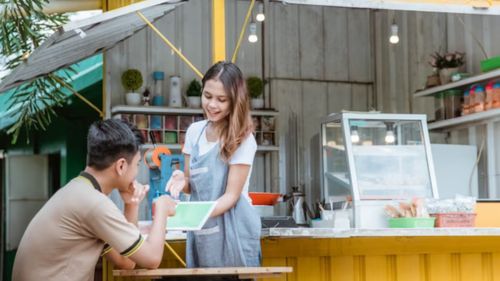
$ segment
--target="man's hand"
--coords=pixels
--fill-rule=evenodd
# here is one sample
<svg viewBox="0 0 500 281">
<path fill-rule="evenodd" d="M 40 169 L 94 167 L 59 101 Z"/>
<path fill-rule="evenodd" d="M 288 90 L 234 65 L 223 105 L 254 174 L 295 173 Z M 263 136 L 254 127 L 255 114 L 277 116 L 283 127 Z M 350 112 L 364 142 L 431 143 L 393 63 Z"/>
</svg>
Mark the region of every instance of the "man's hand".
<svg viewBox="0 0 500 281">
<path fill-rule="evenodd" d="M 175 214 L 175 209 L 177 204 L 171 197 L 167 195 L 163 195 L 163 196 L 158 197 L 155 203 L 156 213 L 157 215 L 160 211 L 161 213 L 165 212 L 168 216 L 174 216 Z"/>
<path fill-rule="evenodd" d="M 120 193 L 121 197 L 125 204 L 136 204 L 138 205 L 144 198 L 149 190 L 149 185 L 143 185 L 136 181 L 134 181 L 129 187 L 126 191 L 121 191 Z"/>
<path fill-rule="evenodd" d="M 172 174 L 172 175 L 168 182 L 167 182 L 165 190 L 169 192 L 174 199 L 178 198 L 180 193 L 184 188 L 186 184 L 185 176 L 183 172 L 179 170 L 175 170 Z"/>
</svg>

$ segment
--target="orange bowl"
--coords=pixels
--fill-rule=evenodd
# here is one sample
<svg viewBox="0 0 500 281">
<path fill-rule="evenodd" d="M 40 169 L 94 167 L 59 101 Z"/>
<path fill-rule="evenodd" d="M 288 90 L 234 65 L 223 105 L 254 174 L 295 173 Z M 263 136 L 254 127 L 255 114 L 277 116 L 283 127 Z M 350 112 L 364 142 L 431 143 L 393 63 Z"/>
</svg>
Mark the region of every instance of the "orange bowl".
<svg viewBox="0 0 500 281">
<path fill-rule="evenodd" d="M 281 194 L 277 193 L 257 192 L 248 192 L 250 198 L 251 198 L 253 206 L 254 205 L 272 205 L 276 204 L 278 200 L 281 196 Z"/>
</svg>

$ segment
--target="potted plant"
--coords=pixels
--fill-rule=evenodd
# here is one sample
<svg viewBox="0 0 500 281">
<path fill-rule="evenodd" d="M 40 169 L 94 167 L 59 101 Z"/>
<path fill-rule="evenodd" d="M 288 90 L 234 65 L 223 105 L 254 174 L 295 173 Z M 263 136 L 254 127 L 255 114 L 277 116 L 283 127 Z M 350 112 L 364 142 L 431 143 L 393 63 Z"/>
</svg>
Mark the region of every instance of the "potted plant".
<svg viewBox="0 0 500 281">
<path fill-rule="evenodd" d="M 189 84 L 187 89 L 186 92 L 189 107 L 194 108 L 200 108 L 201 106 L 201 99 L 202 87 L 199 81 L 195 79 L 193 79 Z"/>
<path fill-rule="evenodd" d="M 137 90 L 141 87 L 143 83 L 143 79 L 142 75 L 140 71 L 136 69 L 128 69 L 122 74 L 121 79 L 122 84 L 124 88 L 128 91 L 126 94 L 126 104 L 136 106 L 141 105 L 142 98 L 140 93 L 137 93 Z"/>
<path fill-rule="evenodd" d="M 452 75 L 459 72 L 460 67 L 464 65 L 465 61 L 464 59 L 465 53 L 456 52 L 452 53 L 441 54 L 436 52 L 431 55 L 431 61 L 428 62 L 432 67 L 439 71 L 439 75 L 441 84 L 445 84 L 449 82 Z"/>
<path fill-rule="evenodd" d="M 264 107 L 264 99 L 262 98 L 263 88 L 263 83 L 262 79 L 258 77 L 252 76 L 253 77 L 248 77 L 246 81 L 249 95 L 250 95 L 251 99 L 251 105 L 252 109 L 260 109 Z"/>
</svg>

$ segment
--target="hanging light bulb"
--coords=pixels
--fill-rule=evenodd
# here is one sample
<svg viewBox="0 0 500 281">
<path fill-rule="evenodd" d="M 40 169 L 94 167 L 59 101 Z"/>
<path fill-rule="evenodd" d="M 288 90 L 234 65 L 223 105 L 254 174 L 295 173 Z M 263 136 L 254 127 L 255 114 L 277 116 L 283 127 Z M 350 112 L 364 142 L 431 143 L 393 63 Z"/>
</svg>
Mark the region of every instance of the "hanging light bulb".
<svg viewBox="0 0 500 281">
<path fill-rule="evenodd" d="M 385 142 L 389 144 L 393 144 L 395 141 L 395 136 L 393 131 L 391 130 L 390 130 L 386 132 L 385 141 Z"/>
<path fill-rule="evenodd" d="M 398 29 L 398 25 L 397 25 L 394 20 L 393 22 L 390 29 L 390 34 L 391 34 L 389 38 L 389 42 L 393 44 L 397 44 L 399 42 Z"/>
<path fill-rule="evenodd" d="M 388 144 L 393 144 L 395 141 L 395 137 L 393 129 L 393 125 L 392 124 L 388 124 L 387 127 L 385 139 L 385 142 Z"/>
<path fill-rule="evenodd" d="M 351 129 L 351 142 L 354 143 L 359 143 L 360 139 L 357 129 L 359 128 L 356 126 L 352 126 Z"/>
<path fill-rule="evenodd" d="M 263 22 L 265 19 L 264 8 L 264 4 L 262 3 L 258 3 L 257 8 L 256 20 L 259 22 Z"/>
<path fill-rule="evenodd" d="M 256 23 L 252 21 L 249 25 L 249 33 L 248 40 L 250 43 L 254 43 L 258 41 L 258 38 L 256 32 L 257 32 L 257 28 Z"/>
</svg>

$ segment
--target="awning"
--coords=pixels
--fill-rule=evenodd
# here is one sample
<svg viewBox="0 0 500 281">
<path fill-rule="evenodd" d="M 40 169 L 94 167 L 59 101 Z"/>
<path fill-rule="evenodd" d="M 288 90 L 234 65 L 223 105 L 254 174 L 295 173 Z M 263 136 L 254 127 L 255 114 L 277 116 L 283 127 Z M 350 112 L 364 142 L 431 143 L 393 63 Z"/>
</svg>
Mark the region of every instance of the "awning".
<svg viewBox="0 0 500 281">
<path fill-rule="evenodd" d="M 500 15 L 500 0 L 283 0 L 284 3 L 290 4 L 313 5 L 329 6 L 353 8 L 383 9 L 388 10 L 395 10 L 416 11 L 429 12 L 448 13 L 471 14 L 494 15 Z"/>
<path fill-rule="evenodd" d="M 42 45 L 33 52 L 26 61 L 13 70 L 0 84 L 0 93 L 19 85 L 22 83 L 47 74 L 109 49 L 147 26 L 145 22 L 135 13 L 139 11 L 150 21 L 154 21 L 175 9 L 177 5 L 181 4 L 182 0 L 150 0 L 134 4 L 79 21 L 67 23 L 45 41 Z"/>
<path fill-rule="evenodd" d="M 101 81 L 102 79 L 103 64 L 102 55 L 99 54 L 86 59 L 76 64 L 72 65 L 72 69 L 76 72 L 70 75 L 72 80 L 71 85 L 78 92 Z M 18 114 L 14 113 L 19 111 L 19 107 L 22 105 L 14 105 L 10 108 L 7 107 L 11 104 L 8 101 L 15 91 L 15 89 L 11 90 L 0 94 L 0 131 L 13 124 L 18 118 Z M 73 93 L 66 89 L 63 89 L 64 94 L 69 98 Z M 41 107 L 44 107 L 44 104 L 40 104 Z"/>
</svg>

